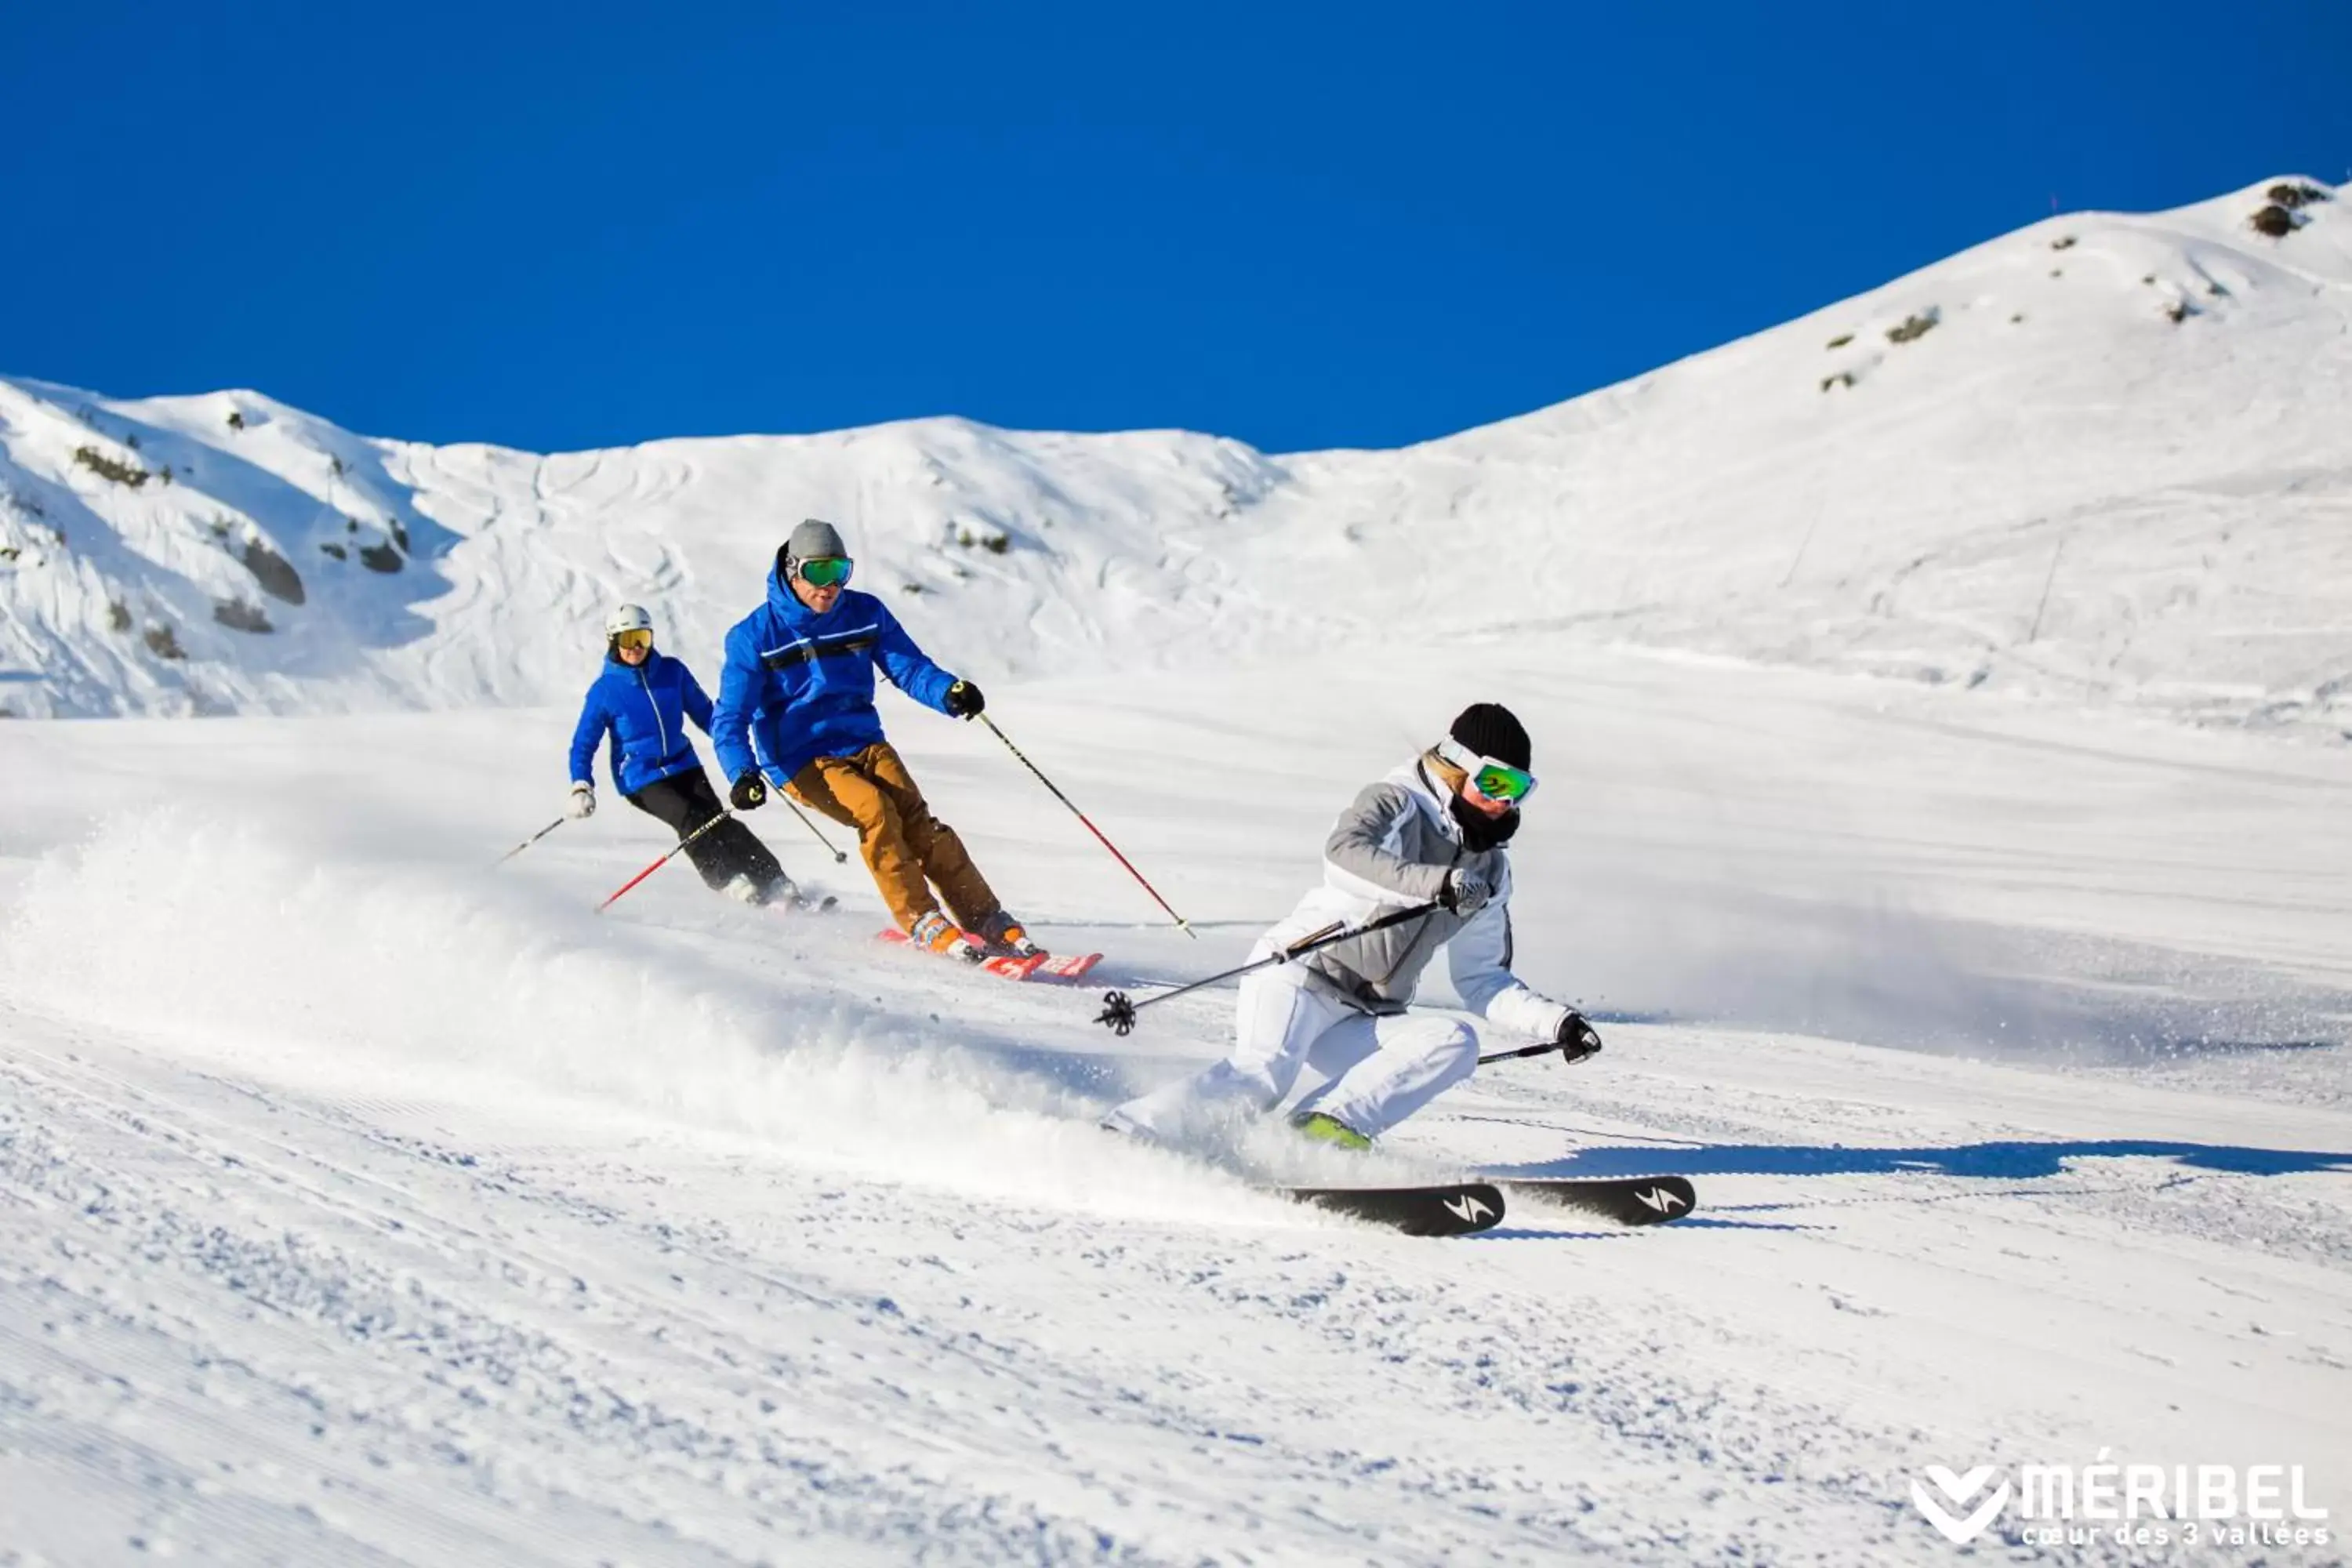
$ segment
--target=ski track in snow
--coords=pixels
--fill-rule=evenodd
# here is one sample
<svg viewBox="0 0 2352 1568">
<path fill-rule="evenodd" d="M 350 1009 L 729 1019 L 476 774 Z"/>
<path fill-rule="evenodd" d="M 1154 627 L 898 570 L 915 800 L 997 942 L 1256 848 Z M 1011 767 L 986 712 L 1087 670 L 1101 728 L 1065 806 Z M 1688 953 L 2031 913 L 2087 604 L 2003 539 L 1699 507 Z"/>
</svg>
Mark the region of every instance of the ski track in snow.
<svg viewBox="0 0 2352 1568">
<path fill-rule="evenodd" d="M 870 943 L 874 896 L 773 812 L 752 819 L 796 871 L 845 894 L 841 918 L 799 921 L 734 907 L 668 872 L 600 919 L 587 908 L 659 849 L 659 828 L 620 805 L 485 871 L 558 792 L 568 712 L 21 727 L 7 736 L 17 801 L 0 853 L 0 1539 L 17 1562 L 548 1563 L 1943 1563 L 1956 1556 L 1908 1502 L 1929 1464 L 2299 1462 L 2336 1512 L 2352 1507 L 2352 1108 L 2344 1089 L 2347 764 L 2326 752 L 1938 692 L 1681 659 L 1465 646 L 1254 670 L 1008 688 L 992 710 L 1143 864 L 1204 934 L 1186 943 L 987 736 L 893 704 L 889 721 L 934 799 L 1048 939 L 1111 953 L 1087 987 L 1008 986 Z M 1522 971 L 1600 1014 L 1610 1048 L 1573 1073 L 1539 1060 L 1488 1068 L 1365 1163 L 1295 1150 L 1286 1174 L 1345 1182 L 1433 1169 L 1559 1174 L 1683 1169 L 1699 1184 L 1697 1217 L 1633 1233 L 1524 1198 L 1484 1237 L 1420 1242 L 1294 1208 L 1090 1125 L 1113 1097 L 1204 1059 L 1226 1037 L 1228 992 L 1180 999 L 1124 1042 L 1090 1025 L 1097 996 L 1230 963 L 1307 878 L 1328 815 L 1475 689 L 1511 700 L 1558 763 L 1516 850 Z"/>
</svg>

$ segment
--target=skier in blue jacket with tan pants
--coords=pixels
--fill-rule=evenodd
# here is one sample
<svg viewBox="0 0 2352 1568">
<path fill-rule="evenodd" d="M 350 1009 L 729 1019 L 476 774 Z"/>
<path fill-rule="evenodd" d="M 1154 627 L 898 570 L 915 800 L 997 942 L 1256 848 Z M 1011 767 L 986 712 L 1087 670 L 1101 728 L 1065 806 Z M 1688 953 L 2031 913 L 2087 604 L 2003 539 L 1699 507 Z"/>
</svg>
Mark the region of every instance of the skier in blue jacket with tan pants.
<svg viewBox="0 0 2352 1568">
<path fill-rule="evenodd" d="M 685 840 L 723 812 L 685 730 L 689 721 L 709 734 L 713 705 L 685 664 L 654 650 L 650 616 L 639 605 L 624 604 L 608 619 L 606 665 L 587 693 L 571 747 L 569 816 L 583 819 L 596 809 L 592 763 L 607 733 L 614 738 L 610 769 L 615 786 L 632 805 L 661 820 Z M 696 837 L 686 851 L 708 886 L 755 904 L 797 900 L 797 891 L 772 853 L 740 820 L 730 819 Z"/>
<path fill-rule="evenodd" d="M 875 705 L 877 669 L 910 699 L 942 714 L 968 720 L 983 710 L 980 689 L 933 664 L 879 599 L 846 587 L 854 565 L 839 531 L 827 521 L 804 520 L 778 551 L 762 605 L 730 629 L 711 736 L 738 810 L 759 807 L 773 784 L 835 821 L 856 828 L 865 861 L 898 926 L 916 945 L 971 962 L 991 955 L 1031 956 L 1039 951 L 982 877 L 955 830 L 937 818 L 882 728 Z"/>
</svg>

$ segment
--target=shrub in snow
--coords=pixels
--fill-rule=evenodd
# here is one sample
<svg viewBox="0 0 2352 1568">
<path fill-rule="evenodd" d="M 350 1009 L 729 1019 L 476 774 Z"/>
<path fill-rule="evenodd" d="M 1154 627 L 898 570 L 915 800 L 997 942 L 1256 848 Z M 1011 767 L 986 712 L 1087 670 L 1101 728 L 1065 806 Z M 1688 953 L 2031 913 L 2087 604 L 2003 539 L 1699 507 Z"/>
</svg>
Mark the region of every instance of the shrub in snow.
<svg viewBox="0 0 2352 1568">
<path fill-rule="evenodd" d="M 295 568 L 257 535 L 245 541 L 240 558 L 242 563 L 254 575 L 261 587 L 275 597 L 292 605 L 303 605 L 306 596 L 304 586 Z"/>
<path fill-rule="evenodd" d="M 266 635 L 274 629 L 264 613 L 259 607 L 239 600 L 215 601 L 213 609 L 213 618 L 219 624 L 242 632 Z"/>
<path fill-rule="evenodd" d="M 127 632 L 131 625 L 131 617 L 125 605 L 120 601 L 110 601 L 108 607 L 108 623 L 110 630 L 117 633 Z"/>
<path fill-rule="evenodd" d="M 1939 323 L 1939 314 L 1936 308 L 1931 307 L 1925 310 L 1907 317 L 1905 321 L 1887 331 L 1886 335 L 1891 342 L 1898 344 L 1906 343 L 1923 336 Z"/>
<path fill-rule="evenodd" d="M 2270 187 L 2265 195 L 2269 202 L 2282 207 L 2292 209 L 2329 200 L 2330 196 L 2326 190 L 2308 182 L 2282 182 Z"/>
<path fill-rule="evenodd" d="M 1825 394 L 1835 387 L 1842 386 L 1851 388 L 1856 384 L 1856 377 L 1850 372 L 1839 372 L 1823 378 L 1820 384 L 1820 390 Z"/>
<path fill-rule="evenodd" d="M 168 660 L 183 660 L 187 656 L 177 641 L 174 629 L 167 624 L 158 624 L 148 628 L 144 634 L 143 640 L 148 649 L 157 657 Z"/>
<path fill-rule="evenodd" d="M 2051 248 L 2057 251 L 2063 251 L 2074 246 L 2077 242 L 2077 237 L 2071 235 L 2064 235 L 2052 241 Z"/>
<path fill-rule="evenodd" d="M 1826 346 L 1829 350 L 1835 350 L 1850 344 L 1853 340 L 1855 334 L 1849 332 L 1835 337 L 1829 341 Z"/>
<path fill-rule="evenodd" d="M 241 431 L 246 428 L 247 422 L 241 411 L 232 410 L 226 416 L 226 426 L 233 431 Z"/>
<path fill-rule="evenodd" d="M 361 547 L 358 552 L 362 563 L 373 571 L 384 574 L 394 574 L 402 570 L 403 561 L 402 553 L 392 544 L 388 542 Z"/>
<path fill-rule="evenodd" d="M 348 552 L 341 544 L 331 542 L 324 542 L 320 546 L 322 552 L 328 554 L 332 558 L 340 561 L 348 559 Z"/>
<path fill-rule="evenodd" d="M 133 464 L 116 459 L 93 447 L 84 446 L 76 448 L 73 456 L 76 462 L 111 481 L 135 489 L 142 486 L 149 477 L 147 470 Z"/>
<path fill-rule="evenodd" d="M 2273 204 L 2263 207 L 2249 219 L 2250 225 L 2258 232 L 2269 237 L 2279 238 L 2290 234 L 2298 225 L 2294 214 L 2284 205 Z"/>
</svg>

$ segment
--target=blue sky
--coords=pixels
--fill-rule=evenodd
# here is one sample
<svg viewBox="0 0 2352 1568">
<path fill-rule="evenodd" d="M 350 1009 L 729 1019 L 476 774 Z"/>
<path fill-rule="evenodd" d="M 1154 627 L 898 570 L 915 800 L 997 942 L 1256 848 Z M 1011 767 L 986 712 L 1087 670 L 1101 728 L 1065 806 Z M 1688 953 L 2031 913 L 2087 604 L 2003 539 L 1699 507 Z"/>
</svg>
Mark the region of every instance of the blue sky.
<svg viewBox="0 0 2352 1568">
<path fill-rule="evenodd" d="M 1404 443 L 1528 411 L 1780 321 L 2047 214 L 2052 207 L 2161 208 L 2292 170 L 2343 182 L 2352 163 L 2352 5 L 2323 0 L 2220 8 L 2173 4 L 1738 5 L 529 5 L 477 4 L 0 6 L 0 369 L 129 395 L 250 384 L 367 433 L 562 449 L 691 434 L 810 430 L 946 412 L 1028 428 L 1196 427 L 1278 450 Z"/>
</svg>

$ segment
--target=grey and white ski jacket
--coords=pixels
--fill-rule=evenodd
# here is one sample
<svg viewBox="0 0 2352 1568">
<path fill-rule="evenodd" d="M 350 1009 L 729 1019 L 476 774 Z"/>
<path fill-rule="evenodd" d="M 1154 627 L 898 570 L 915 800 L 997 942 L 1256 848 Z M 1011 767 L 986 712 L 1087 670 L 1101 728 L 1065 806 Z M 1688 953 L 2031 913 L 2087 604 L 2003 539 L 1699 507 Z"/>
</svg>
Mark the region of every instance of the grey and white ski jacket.
<svg viewBox="0 0 2352 1568">
<path fill-rule="evenodd" d="M 1423 757 L 1364 789 L 1337 820 L 1325 846 L 1324 885 L 1309 891 L 1288 918 L 1267 932 L 1262 945 L 1270 952 L 1339 921 L 1353 924 L 1437 897 L 1449 871 L 1458 868 L 1482 873 L 1495 891 L 1489 902 L 1468 920 L 1444 910 L 1323 950 L 1300 962 L 1307 984 L 1368 1014 L 1397 1015 L 1413 999 L 1423 972 L 1440 947 L 1446 948 L 1454 986 L 1466 1007 L 1502 1027 L 1538 1038 L 1554 1034 L 1570 1009 L 1534 992 L 1511 974 L 1512 940 L 1507 906 L 1513 886 L 1506 850 L 1470 851 L 1448 807 L 1448 794 Z"/>
</svg>

